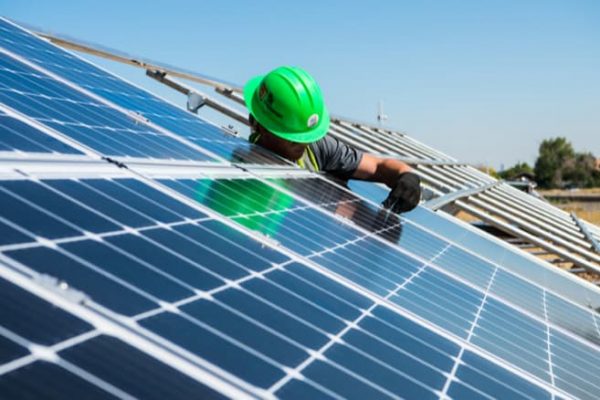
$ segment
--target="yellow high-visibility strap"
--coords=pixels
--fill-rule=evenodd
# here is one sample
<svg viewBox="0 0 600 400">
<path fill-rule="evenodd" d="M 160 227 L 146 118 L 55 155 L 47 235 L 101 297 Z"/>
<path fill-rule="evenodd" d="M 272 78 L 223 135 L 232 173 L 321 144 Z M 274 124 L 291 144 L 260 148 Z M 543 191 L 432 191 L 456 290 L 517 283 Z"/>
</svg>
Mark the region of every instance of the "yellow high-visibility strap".
<svg viewBox="0 0 600 400">
<path fill-rule="evenodd" d="M 304 160 L 306 156 L 313 168 L 313 171 L 318 172 L 319 170 L 319 166 L 313 151 L 308 145 L 305 152 L 301 158 L 296 161 L 297 165 L 303 168 L 308 169 Z M 248 138 L 249 142 L 256 144 L 260 138 L 260 133 L 254 132 Z"/>
<path fill-rule="evenodd" d="M 319 171 L 319 166 L 315 156 L 314 153 L 310 147 L 311 146 L 307 146 L 306 150 L 307 150 L 309 158 L 314 167 L 314 171 L 317 172 Z"/>
</svg>

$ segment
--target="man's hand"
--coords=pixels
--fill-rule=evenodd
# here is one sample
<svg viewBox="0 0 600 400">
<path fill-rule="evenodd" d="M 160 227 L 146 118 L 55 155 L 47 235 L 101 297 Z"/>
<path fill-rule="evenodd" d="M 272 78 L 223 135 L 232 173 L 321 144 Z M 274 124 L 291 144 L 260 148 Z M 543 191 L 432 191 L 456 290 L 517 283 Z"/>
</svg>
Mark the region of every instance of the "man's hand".
<svg viewBox="0 0 600 400">
<path fill-rule="evenodd" d="M 397 180 L 395 185 L 391 190 L 387 198 L 383 203 L 383 207 L 384 207 L 396 213 L 400 213 L 409 211 L 415 208 L 418 204 L 420 200 L 421 192 L 420 180 L 419 176 L 411 172 L 403 172 Z"/>
</svg>

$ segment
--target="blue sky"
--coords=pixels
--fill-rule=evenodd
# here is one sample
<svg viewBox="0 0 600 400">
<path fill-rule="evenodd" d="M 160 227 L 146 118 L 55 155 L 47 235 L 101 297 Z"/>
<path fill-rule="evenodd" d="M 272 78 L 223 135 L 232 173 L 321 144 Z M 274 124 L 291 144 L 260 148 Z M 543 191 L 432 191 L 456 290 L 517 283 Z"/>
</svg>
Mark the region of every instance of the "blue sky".
<svg viewBox="0 0 600 400">
<path fill-rule="evenodd" d="M 345 1 L 217 1 L 60 1 L 0 0 L 0 14 L 39 27 L 239 83 L 282 64 L 301 66 L 313 74 L 323 89 L 328 106 L 332 113 L 374 123 L 379 99 L 384 101 L 389 127 L 397 128 L 459 159 L 474 163 L 508 166 L 518 161 L 533 162 L 541 139 L 561 135 L 572 141 L 576 149 L 600 155 L 600 1 L 526 1 L 465 0 L 361 2 Z M 139 84 L 148 85 L 143 73 L 114 65 L 109 68 Z M 181 103 L 181 96 L 161 88 L 160 93 Z"/>
</svg>

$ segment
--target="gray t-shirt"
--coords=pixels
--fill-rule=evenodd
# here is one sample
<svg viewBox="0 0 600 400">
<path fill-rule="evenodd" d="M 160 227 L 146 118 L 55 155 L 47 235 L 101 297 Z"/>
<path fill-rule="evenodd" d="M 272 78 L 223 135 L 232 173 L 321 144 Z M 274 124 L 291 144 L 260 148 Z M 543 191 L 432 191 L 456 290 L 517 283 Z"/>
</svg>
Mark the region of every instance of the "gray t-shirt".
<svg viewBox="0 0 600 400">
<path fill-rule="evenodd" d="M 310 148 L 314 154 L 320 171 L 330 173 L 341 179 L 349 179 L 357 169 L 364 153 L 340 141 L 336 138 L 327 135 L 321 139 L 310 144 Z"/>
</svg>

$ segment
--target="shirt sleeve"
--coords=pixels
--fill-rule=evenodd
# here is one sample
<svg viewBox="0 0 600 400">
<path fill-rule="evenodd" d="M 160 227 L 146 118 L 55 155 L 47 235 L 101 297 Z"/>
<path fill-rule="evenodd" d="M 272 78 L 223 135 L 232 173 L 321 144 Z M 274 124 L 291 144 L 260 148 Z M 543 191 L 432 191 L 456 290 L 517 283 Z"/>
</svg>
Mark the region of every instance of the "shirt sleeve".
<svg viewBox="0 0 600 400">
<path fill-rule="evenodd" d="M 352 177 L 363 157 L 363 152 L 344 143 L 333 137 L 327 135 L 322 139 L 310 145 L 319 166 L 320 170 L 332 174 L 341 179 L 348 179 Z"/>
</svg>

